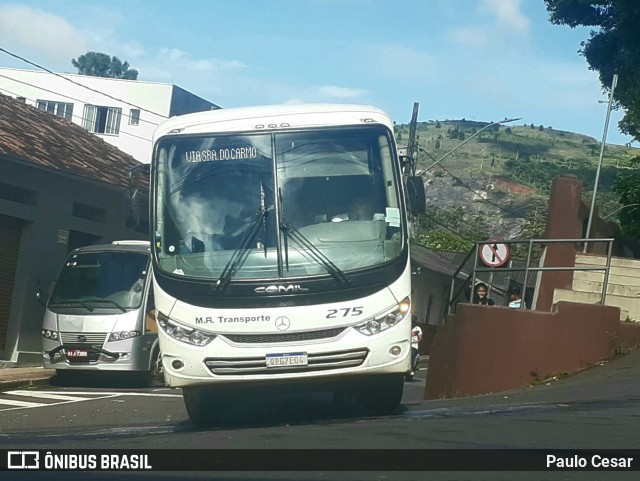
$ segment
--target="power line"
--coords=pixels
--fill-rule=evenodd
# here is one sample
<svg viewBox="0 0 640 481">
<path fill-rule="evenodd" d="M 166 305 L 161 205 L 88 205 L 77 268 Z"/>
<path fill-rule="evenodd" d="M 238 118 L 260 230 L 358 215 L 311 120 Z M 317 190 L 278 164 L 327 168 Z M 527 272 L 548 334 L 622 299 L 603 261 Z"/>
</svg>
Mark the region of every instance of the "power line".
<svg viewBox="0 0 640 481">
<path fill-rule="evenodd" d="M 36 85 L 8 76 L 1 74 L 0 73 L 0 77 L 25 85 L 47 92 L 81 103 L 86 104 L 85 100 L 76 98 L 66 94 L 64 94 Z M 140 118 L 140 121 L 156 126 L 160 124 L 144 119 Z M 30 100 L 37 101 L 37 99 L 28 99 Z M 18 96 L 19 94 L 11 92 Z M 8 93 L 10 91 L 5 89 Z"/>
<path fill-rule="evenodd" d="M 432 157 L 435 162 L 421 173 L 423 173 L 429 170 L 437 165 L 454 152 L 460 148 L 478 135 L 485 130 L 495 125 L 500 125 L 500 124 L 513 122 L 522 119 L 518 118 L 506 119 L 498 122 L 492 122 L 488 124 L 474 133 L 452 149 L 445 154 L 438 160 Z"/>
<path fill-rule="evenodd" d="M 435 218 L 425 213 L 426 214 L 421 214 L 423 215 L 428 219 L 450 232 L 459 237 L 470 242 L 475 243 L 476 241 L 458 232 L 446 225 L 442 223 Z"/>
<path fill-rule="evenodd" d="M 418 144 L 418 149 L 435 161 L 431 167 L 437 165 L 448 174 L 461 185 L 478 196 L 483 201 L 488 203 L 498 208 L 504 212 L 516 215 L 517 217 L 523 217 L 517 213 L 517 211 L 506 208 L 488 199 L 484 198 L 482 194 L 468 185 L 459 177 L 454 174 L 445 167 L 439 163 L 440 161 L 435 159 L 432 155 L 419 145 Z"/>
<path fill-rule="evenodd" d="M 156 112 L 146 109 L 132 103 L 123 100 L 87 86 L 66 77 L 50 70 L 25 58 L 11 52 L 1 47 L 0 46 L 0 51 L 5 53 L 26 63 L 36 67 L 58 77 L 96 93 L 100 94 L 117 101 L 136 108 L 141 110 L 164 118 L 169 118 L 165 115 L 156 113 Z"/>
<path fill-rule="evenodd" d="M 135 138 L 141 140 L 151 143 L 151 140 L 119 129 L 118 131 L 118 135 L 122 134 L 130 136 Z M 19 96 L 16 92 L 13 92 L 7 89 L 0 87 L 0 91 L 7 92 L 12 95 Z M 71 116 L 84 122 L 86 119 L 86 117 L 74 114 L 71 115 Z M 40 109 L 36 106 L 35 108 L 42 111 L 53 115 L 60 118 L 64 119 L 64 118 L 42 109 Z M 23 97 L 28 100 L 36 102 L 36 100 L 29 98 Z M 86 131 L 92 134 L 98 134 L 101 132 L 92 132 Z M 16 133 L 15 131 L 12 133 Z"/>
</svg>

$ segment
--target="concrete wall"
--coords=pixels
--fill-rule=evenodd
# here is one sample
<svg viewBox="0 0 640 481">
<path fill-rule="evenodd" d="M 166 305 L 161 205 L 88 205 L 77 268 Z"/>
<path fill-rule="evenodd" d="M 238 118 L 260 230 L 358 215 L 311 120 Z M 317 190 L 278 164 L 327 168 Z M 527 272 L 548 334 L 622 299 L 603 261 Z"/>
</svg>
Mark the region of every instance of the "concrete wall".
<svg viewBox="0 0 640 481">
<path fill-rule="evenodd" d="M 440 326 L 431 350 L 424 398 L 433 399 L 470 396 L 519 388 L 560 373 L 577 371 L 612 356 L 618 348 L 628 348 L 640 344 L 640 323 L 620 323 L 618 307 L 559 302 L 555 313 L 466 304 L 459 305 L 456 314 L 448 318 L 446 323 Z"/>
<path fill-rule="evenodd" d="M 607 294 L 605 300 L 606 305 L 620 307 L 620 321 L 632 320 L 640 323 L 640 260 L 612 257 L 611 266 L 607 284 Z M 556 289 L 554 293 L 554 303 L 561 301 L 581 302 L 589 304 L 595 304 L 600 302 L 602 293 L 604 278 L 604 271 L 574 271 L 571 289 Z M 606 263 L 606 256 L 577 253 L 575 265 L 580 266 L 605 267 Z"/>
<path fill-rule="evenodd" d="M 590 209 L 588 205 L 581 200 L 582 190 L 582 182 L 574 175 L 565 175 L 554 179 L 550 195 L 546 234 L 545 238 L 554 239 L 573 239 L 584 238 Z M 541 273 L 538 290 L 534 306 L 538 310 L 548 311 L 552 308 L 555 289 L 571 289 L 573 280 L 573 271 L 553 271 Z M 544 267 L 573 267 L 576 254 L 584 246 L 564 243 L 557 243 L 547 245 L 544 257 Z M 610 238 L 614 236 L 614 230 L 612 225 L 600 219 L 596 207 L 589 239 Z M 587 252 L 601 254 L 606 253 L 607 244 L 602 242 L 587 244 Z"/>
</svg>

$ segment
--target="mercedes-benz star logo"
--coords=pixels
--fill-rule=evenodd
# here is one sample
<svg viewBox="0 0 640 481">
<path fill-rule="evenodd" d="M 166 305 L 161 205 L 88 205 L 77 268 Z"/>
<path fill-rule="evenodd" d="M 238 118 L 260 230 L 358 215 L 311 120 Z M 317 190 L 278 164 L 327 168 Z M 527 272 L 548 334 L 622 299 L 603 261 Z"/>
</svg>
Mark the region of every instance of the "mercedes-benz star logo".
<svg viewBox="0 0 640 481">
<path fill-rule="evenodd" d="M 283 331 L 287 330 L 290 326 L 290 319 L 284 316 L 279 316 L 281 317 L 277 317 L 275 321 L 275 325 L 278 330 Z"/>
</svg>

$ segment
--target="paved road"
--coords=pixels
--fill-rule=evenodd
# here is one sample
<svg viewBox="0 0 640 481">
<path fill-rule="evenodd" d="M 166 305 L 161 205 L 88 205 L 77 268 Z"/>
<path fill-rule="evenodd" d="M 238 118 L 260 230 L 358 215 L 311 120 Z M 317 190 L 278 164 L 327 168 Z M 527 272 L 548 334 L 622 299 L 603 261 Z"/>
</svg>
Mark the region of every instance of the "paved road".
<svg viewBox="0 0 640 481">
<path fill-rule="evenodd" d="M 193 430 L 188 422 L 179 392 L 166 389 L 118 389 L 114 387 L 70 388 L 42 388 L 31 391 L 3 392 L 4 409 L 0 410 L 0 448 L 76 449 L 81 448 L 122 448 L 129 449 L 178 447 L 188 449 L 217 448 L 287 448 L 341 449 L 358 448 L 402 449 L 407 448 L 484 448 L 603 449 L 640 448 L 640 352 L 635 352 L 585 372 L 545 385 L 471 398 L 430 401 L 421 401 L 424 373 L 413 383 L 407 383 L 403 408 L 393 416 L 374 416 L 358 410 L 339 410 L 323 395 L 246 399 L 234 406 L 224 424 L 213 429 Z M 464 473 L 357 472 L 347 473 L 324 472 L 252 473 L 223 473 L 217 479 L 297 479 L 314 480 L 337 479 L 347 480 L 444 479 L 637 479 L 637 474 L 626 472 Z M 150 479 L 209 479 L 197 473 L 173 473 L 167 477 L 154 473 Z M 69 472 L 67 478 L 56 476 L 36 479 L 87 479 Z M 10 400 L 35 403 L 31 406 L 8 405 Z M 92 480 L 113 479 L 98 473 L 91 473 Z M 120 473 L 117 479 L 134 479 L 128 475 Z"/>
</svg>

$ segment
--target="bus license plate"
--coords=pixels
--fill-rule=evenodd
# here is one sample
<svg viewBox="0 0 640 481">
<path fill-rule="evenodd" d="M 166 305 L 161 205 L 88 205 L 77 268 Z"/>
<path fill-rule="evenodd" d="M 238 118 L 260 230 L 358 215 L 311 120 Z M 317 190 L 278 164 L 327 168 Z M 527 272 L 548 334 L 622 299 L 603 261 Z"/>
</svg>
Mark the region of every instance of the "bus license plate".
<svg viewBox="0 0 640 481">
<path fill-rule="evenodd" d="M 308 364 L 307 353 L 305 352 L 299 352 L 295 353 L 268 354 L 266 354 L 266 364 L 268 368 L 277 367 L 290 367 L 305 366 Z"/>
<path fill-rule="evenodd" d="M 67 350 L 65 355 L 69 358 L 84 358 L 88 357 L 88 351 L 86 350 Z"/>
</svg>

